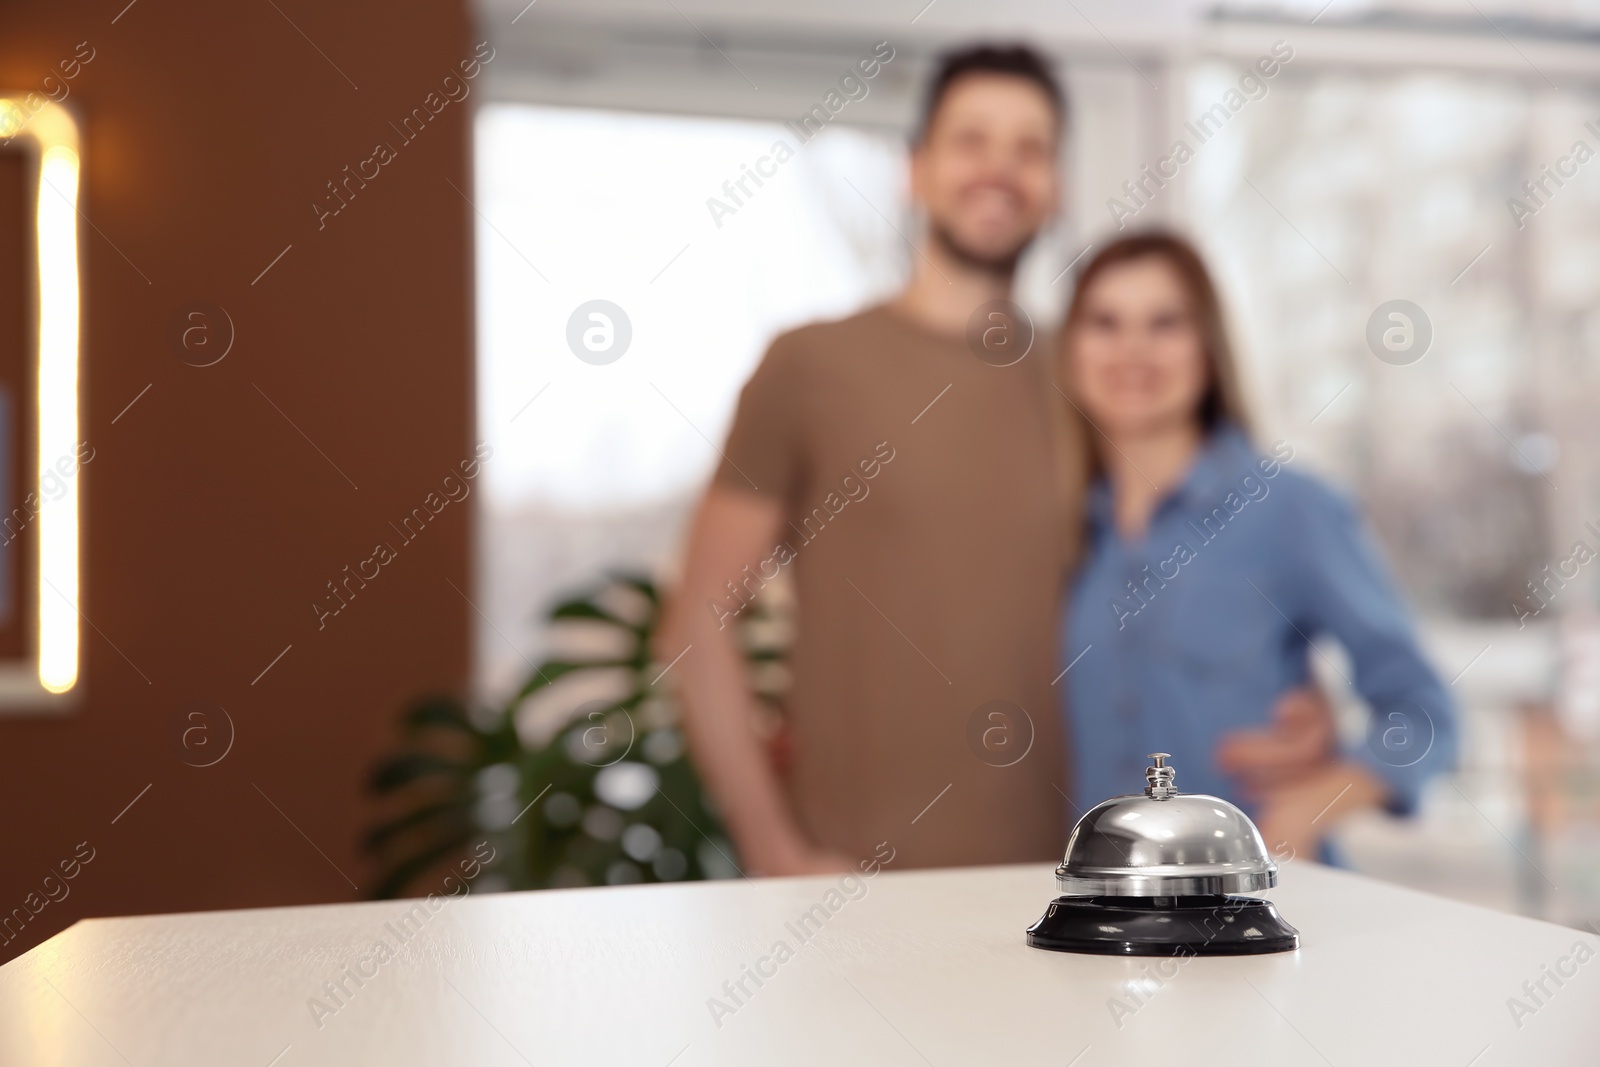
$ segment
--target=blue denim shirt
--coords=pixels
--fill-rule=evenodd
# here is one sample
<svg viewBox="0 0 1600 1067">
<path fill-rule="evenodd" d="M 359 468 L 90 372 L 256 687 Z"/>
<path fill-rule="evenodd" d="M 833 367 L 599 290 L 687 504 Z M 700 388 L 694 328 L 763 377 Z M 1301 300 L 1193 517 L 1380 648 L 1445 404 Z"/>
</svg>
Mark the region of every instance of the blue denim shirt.
<svg viewBox="0 0 1600 1067">
<path fill-rule="evenodd" d="M 1356 511 L 1345 498 L 1312 477 L 1287 469 L 1294 451 L 1284 443 L 1263 457 L 1236 428 L 1224 427 L 1209 437 L 1182 483 L 1160 501 L 1143 538 L 1126 541 L 1115 528 L 1110 490 L 1104 481 L 1090 491 L 1088 555 L 1071 587 L 1061 664 L 1072 664 L 1062 680 L 1078 813 L 1105 798 L 1137 791 L 1150 751 L 1170 752 L 1180 791 L 1215 794 L 1252 810 L 1214 763 L 1217 744 L 1228 731 L 1267 725 L 1278 696 L 1309 679 L 1309 656 L 1325 655 L 1329 637 L 1345 647 L 1350 666 L 1340 669 L 1371 710 L 1366 737 L 1346 752 L 1390 786 L 1389 810 L 1409 814 L 1426 779 L 1454 762 L 1457 743 L 1456 716 L 1448 691 L 1424 658 L 1398 591 Z"/>
</svg>

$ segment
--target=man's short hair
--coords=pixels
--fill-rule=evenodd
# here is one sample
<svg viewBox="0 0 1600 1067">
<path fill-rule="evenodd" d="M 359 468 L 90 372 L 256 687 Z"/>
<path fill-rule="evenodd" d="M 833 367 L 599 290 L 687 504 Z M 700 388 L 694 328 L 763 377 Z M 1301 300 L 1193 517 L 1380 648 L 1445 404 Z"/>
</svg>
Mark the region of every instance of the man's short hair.
<svg viewBox="0 0 1600 1067">
<path fill-rule="evenodd" d="M 952 86 L 962 77 L 978 74 L 1006 75 L 1022 78 L 1036 85 L 1047 97 L 1055 113 L 1058 133 L 1064 126 L 1067 108 L 1066 96 L 1048 61 L 1036 50 L 1022 44 L 1008 45 L 980 44 L 945 53 L 940 56 L 928 86 L 914 140 L 918 144 L 925 139 L 938 109 Z"/>
</svg>

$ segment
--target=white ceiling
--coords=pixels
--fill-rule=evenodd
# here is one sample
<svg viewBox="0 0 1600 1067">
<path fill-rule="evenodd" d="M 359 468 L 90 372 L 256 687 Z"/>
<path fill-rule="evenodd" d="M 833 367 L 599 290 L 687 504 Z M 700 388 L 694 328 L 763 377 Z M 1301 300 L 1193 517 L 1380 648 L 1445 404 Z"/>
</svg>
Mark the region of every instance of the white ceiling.
<svg viewBox="0 0 1600 1067">
<path fill-rule="evenodd" d="M 1600 0 L 1475 0 L 1416 0 L 1380 6 L 1363 0 L 1240 0 L 1225 10 L 1209 0 L 826 0 L 510 0 L 477 0 L 479 33 L 494 43 L 498 54 L 486 80 L 496 98 L 552 104 L 774 119 L 805 113 L 817 94 L 880 40 L 892 42 L 897 58 L 851 115 L 851 123 L 903 127 L 914 113 L 925 70 L 934 55 L 955 42 L 980 38 L 1029 40 L 1064 61 L 1071 81 L 1130 76 L 1151 93 L 1149 107 L 1161 107 L 1162 67 L 1199 53 L 1246 60 L 1264 52 L 1276 38 L 1292 42 L 1300 68 L 1315 64 L 1506 71 L 1515 76 L 1593 83 L 1600 71 Z"/>
<path fill-rule="evenodd" d="M 513 22 L 525 30 L 549 21 L 603 23 L 628 26 L 642 32 L 691 25 L 712 36 L 737 30 L 826 37 L 887 33 L 922 39 L 1043 33 L 1052 37 L 1114 38 L 1117 43 L 1172 40 L 1221 15 L 1302 24 L 1313 20 L 1330 26 L 1378 23 L 1432 26 L 1494 35 L 1570 37 L 1575 30 L 1600 28 L 1600 0 L 1397 0 L 1133 0 L 887 0 L 808 0 L 803 5 L 787 0 L 535 0 L 474 0 L 483 27 L 496 33 Z"/>
</svg>

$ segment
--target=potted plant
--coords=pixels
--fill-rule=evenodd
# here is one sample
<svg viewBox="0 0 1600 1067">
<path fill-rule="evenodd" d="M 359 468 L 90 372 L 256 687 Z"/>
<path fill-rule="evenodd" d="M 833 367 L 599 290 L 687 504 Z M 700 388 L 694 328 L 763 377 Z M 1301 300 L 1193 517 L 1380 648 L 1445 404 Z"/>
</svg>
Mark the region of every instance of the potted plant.
<svg viewBox="0 0 1600 1067">
<path fill-rule="evenodd" d="M 661 615 L 661 594 L 650 580 L 636 576 L 614 576 L 585 594 L 560 602 L 547 615 L 557 654 L 536 666 L 508 701 L 499 707 L 474 709 L 456 696 L 421 699 L 402 714 L 403 746 L 372 769 L 369 786 L 389 813 L 365 835 L 364 848 L 377 857 L 382 873 L 374 896 L 391 897 L 477 843 L 487 841 L 494 851 L 479 887 L 529 889 L 729 877 L 739 874 L 733 850 L 691 765 L 665 663 L 657 663 L 650 646 Z M 783 621 L 764 603 L 742 624 L 756 688 L 775 723 L 777 697 L 782 687 Z"/>
</svg>

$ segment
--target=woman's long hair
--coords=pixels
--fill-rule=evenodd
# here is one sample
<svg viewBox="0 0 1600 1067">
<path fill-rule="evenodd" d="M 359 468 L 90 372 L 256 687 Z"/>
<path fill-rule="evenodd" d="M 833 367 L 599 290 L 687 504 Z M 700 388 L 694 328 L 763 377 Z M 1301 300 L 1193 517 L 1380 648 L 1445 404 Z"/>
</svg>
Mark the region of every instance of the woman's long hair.
<svg viewBox="0 0 1600 1067">
<path fill-rule="evenodd" d="M 1197 417 L 1207 434 L 1227 423 L 1249 433 L 1250 420 L 1220 300 L 1204 262 L 1189 241 L 1169 232 L 1155 231 L 1122 238 L 1105 246 L 1088 262 L 1079 275 L 1061 333 L 1060 391 L 1065 399 L 1067 431 L 1072 439 L 1068 454 L 1080 465 L 1078 482 L 1087 485 L 1103 471 L 1100 448 L 1104 439 L 1072 393 L 1072 379 L 1068 369 L 1077 332 L 1081 326 L 1085 299 L 1100 275 L 1112 267 L 1147 258 L 1157 258 L 1170 265 L 1184 290 L 1197 327 L 1208 368 L 1208 384 L 1198 406 Z"/>
</svg>

